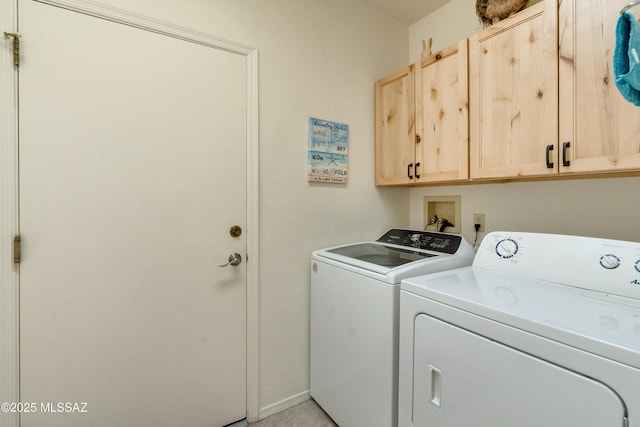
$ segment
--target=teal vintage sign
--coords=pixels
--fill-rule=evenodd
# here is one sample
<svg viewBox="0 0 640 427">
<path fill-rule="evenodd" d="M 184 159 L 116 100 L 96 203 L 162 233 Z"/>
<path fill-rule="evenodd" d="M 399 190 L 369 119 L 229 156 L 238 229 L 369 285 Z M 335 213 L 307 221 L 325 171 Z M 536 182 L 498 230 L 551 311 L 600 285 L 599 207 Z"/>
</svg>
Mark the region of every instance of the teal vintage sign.
<svg viewBox="0 0 640 427">
<path fill-rule="evenodd" d="M 309 118 L 309 125 L 308 158 L 308 181 L 335 183 L 346 183 L 348 176 L 348 145 L 349 125 L 315 118 Z"/>
</svg>

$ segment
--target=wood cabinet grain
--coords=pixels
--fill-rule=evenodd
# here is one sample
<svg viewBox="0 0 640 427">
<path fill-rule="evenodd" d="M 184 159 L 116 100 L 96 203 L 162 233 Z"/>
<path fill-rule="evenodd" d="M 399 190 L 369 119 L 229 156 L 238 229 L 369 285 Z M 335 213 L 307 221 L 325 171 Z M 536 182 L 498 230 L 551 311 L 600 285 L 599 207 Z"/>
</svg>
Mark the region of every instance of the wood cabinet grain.
<svg viewBox="0 0 640 427">
<path fill-rule="evenodd" d="M 479 32 L 460 42 L 376 82 L 375 87 L 375 185 L 411 185 L 474 181 L 507 181 L 571 176 L 636 175 L 640 172 L 640 109 L 627 102 L 617 91 L 613 74 L 612 59 L 615 46 L 615 26 L 621 9 L 627 4 L 627 0 L 542 0 L 528 8 Z M 640 18 L 640 7 L 630 10 Z"/>
<path fill-rule="evenodd" d="M 408 185 L 466 181 L 468 177 L 468 47 L 466 39 L 455 44 L 377 81 L 375 86 L 375 184 L 379 186 Z"/>
<path fill-rule="evenodd" d="M 640 109 L 625 101 L 616 88 L 612 66 L 612 59 L 615 43 L 615 28 L 619 13 L 629 0 L 564 0 L 560 2 L 559 21 L 560 123 L 560 142 L 567 148 L 560 153 L 560 174 L 573 174 L 635 171 L 640 170 Z M 640 7 L 628 10 L 640 17 Z"/>
<path fill-rule="evenodd" d="M 416 71 L 416 122 L 417 132 L 416 161 L 419 165 L 417 183 L 438 183 L 468 180 L 468 126 L 469 122 L 468 73 L 468 42 L 465 38 L 456 44 L 437 53 L 423 58 L 418 64 Z"/>
<path fill-rule="evenodd" d="M 405 185 L 413 183 L 415 170 L 415 87 L 414 66 L 413 64 L 375 82 L 374 88 L 375 100 L 375 185 Z"/>
<path fill-rule="evenodd" d="M 526 177 L 550 176 L 558 173 L 557 157 L 558 137 L 558 95 L 557 6 L 555 0 L 545 0 L 517 14 L 471 36 L 469 40 L 470 88 L 470 179 L 500 179 Z"/>
</svg>

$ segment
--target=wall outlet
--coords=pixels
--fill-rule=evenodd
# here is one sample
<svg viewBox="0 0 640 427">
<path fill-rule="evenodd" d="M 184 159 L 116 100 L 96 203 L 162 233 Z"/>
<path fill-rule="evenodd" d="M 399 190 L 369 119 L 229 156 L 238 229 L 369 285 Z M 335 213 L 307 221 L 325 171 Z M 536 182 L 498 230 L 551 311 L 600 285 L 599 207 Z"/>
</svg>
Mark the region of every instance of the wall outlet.
<svg viewBox="0 0 640 427">
<path fill-rule="evenodd" d="M 484 232 L 485 230 L 485 215 L 483 214 L 479 214 L 475 213 L 473 214 L 473 218 L 474 232 L 476 224 L 479 224 L 480 226 L 478 230 L 480 232 Z"/>
</svg>

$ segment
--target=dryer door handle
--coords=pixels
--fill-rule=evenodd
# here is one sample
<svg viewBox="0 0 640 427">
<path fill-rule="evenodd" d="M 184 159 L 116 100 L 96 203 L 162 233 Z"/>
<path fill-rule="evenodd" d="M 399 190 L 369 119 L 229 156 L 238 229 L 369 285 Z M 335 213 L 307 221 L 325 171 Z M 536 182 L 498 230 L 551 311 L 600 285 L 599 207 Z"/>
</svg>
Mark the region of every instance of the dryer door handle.
<svg viewBox="0 0 640 427">
<path fill-rule="evenodd" d="M 441 408 L 441 381 L 442 371 L 429 363 L 428 367 L 429 371 L 430 385 L 430 403 L 439 409 Z"/>
</svg>

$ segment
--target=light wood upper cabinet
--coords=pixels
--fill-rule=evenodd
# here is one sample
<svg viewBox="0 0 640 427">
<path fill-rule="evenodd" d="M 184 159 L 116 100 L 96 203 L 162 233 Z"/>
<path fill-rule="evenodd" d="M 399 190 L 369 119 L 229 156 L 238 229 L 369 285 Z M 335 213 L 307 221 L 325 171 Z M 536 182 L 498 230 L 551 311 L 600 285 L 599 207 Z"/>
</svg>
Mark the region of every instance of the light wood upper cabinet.
<svg viewBox="0 0 640 427">
<path fill-rule="evenodd" d="M 404 185 L 413 183 L 415 170 L 415 98 L 414 65 L 410 65 L 391 75 L 377 81 L 374 86 L 375 94 L 375 185 Z"/>
<path fill-rule="evenodd" d="M 640 174 L 640 109 L 625 100 L 616 89 L 612 58 L 615 46 L 615 28 L 620 11 L 629 0 L 542 0 L 511 17 L 494 24 L 457 44 L 376 82 L 375 87 L 375 125 L 376 185 L 408 185 L 464 181 L 511 180 L 569 175 L 594 175 L 608 173 Z M 640 7 L 629 10 L 640 18 Z"/>
<path fill-rule="evenodd" d="M 445 49 L 380 80 L 375 83 L 375 185 L 404 185 L 461 181 L 468 180 L 468 73 L 467 60 L 468 54 L 467 39 Z"/>
<path fill-rule="evenodd" d="M 469 40 L 470 90 L 470 179 L 498 179 L 554 175 L 558 173 L 557 155 L 558 145 L 558 93 L 557 4 L 555 0 L 545 0 L 536 4 L 471 36 Z"/>
<path fill-rule="evenodd" d="M 570 142 L 563 157 L 571 164 L 563 166 L 561 153 L 560 172 L 564 174 L 579 173 L 619 172 L 640 169 L 640 109 L 625 101 L 616 88 L 612 65 L 612 59 L 615 43 L 615 28 L 620 10 L 630 1 L 626 0 L 563 0 L 560 4 L 559 34 L 560 58 L 560 143 Z M 628 10 L 638 16 L 639 7 Z"/>
<path fill-rule="evenodd" d="M 453 46 L 424 58 L 418 63 L 416 71 L 416 123 L 417 133 L 416 156 L 418 183 L 426 183 L 468 180 L 468 98 L 468 57 L 467 38 Z"/>
</svg>

